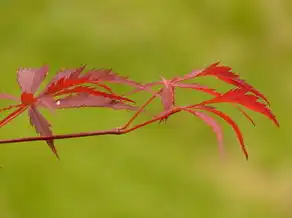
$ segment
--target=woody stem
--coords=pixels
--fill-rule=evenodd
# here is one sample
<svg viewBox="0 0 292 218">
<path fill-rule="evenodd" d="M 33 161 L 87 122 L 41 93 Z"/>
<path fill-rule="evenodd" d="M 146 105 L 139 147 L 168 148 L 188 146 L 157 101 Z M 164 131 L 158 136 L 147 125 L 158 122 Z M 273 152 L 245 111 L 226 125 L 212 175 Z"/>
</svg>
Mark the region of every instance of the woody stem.
<svg viewBox="0 0 292 218">
<path fill-rule="evenodd" d="M 176 113 L 182 110 L 179 108 L 174 108 L 174 109 L 169 111 L 169 112 L 157 117 L 147 121 L 140 124 L 138 124 L 131 128 L 126 129 L 122 129 L 116 128 L 118 129 L 103 130 L 90 132 L 86 132 L 69 134 L 64 134 L 49 136 L 26 137 L 20 138 L 10 139 L 4 140 L 0 140 L 0 144 L 14 143 L 29 142 L 34 141 L 55 140 L 85 137 L 103 135 L 120 135 L 129 133 L 147 125 L 151 124 L 168 116 Z"/>
</svg>

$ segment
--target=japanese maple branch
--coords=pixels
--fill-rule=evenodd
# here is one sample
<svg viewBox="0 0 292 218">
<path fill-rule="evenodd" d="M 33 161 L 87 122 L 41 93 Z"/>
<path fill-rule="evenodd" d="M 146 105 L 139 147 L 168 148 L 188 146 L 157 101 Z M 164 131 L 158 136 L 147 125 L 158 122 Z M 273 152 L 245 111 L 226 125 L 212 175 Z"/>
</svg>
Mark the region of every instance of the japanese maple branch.
<svg viewBox="0 0 292 218">
<path fill-rule="evenodd" d="M 86 132 L 69 134 L 64 134 L 48 136 L 25 137 L 21 138 L 2 140 L 0 140 L 0 144 L 15 143 L 28 142 L 35 141 L 54 140 L 65 139 L 76 138 L 93 136 L 104 135 L 120 135 L 129 133 L 147 125 L 151 124 L 168 116 L 176 113 L 182 110 L 179 108 L 175 108 L 166 113 L 162 114 L 164 115 L 159 116 L 147 121 L 136 125 L 130 128 L 125 129 L 119 128 L 112 129 L 108 130 L 102 130 L 90 132 Z M 137 117 L 137 114 L 133 115 Z M 132 117 L 130 121 L 134 119 Z M 128 126 L 127 124 L 124 126 Z"/>
</svg>

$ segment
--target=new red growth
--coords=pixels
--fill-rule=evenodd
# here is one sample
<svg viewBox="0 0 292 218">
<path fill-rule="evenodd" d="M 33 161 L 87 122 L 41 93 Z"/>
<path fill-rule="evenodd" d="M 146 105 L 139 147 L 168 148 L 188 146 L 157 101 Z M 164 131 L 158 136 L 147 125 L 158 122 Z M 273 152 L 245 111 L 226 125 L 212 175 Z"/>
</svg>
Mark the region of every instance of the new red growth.
<svg viewBox="0 0 292 218">
<path fill-rule="evenodd" d="M 48 67 L 44 66 L 40 68 L 26 68 L 18 70 L 18 83 L 21 89 L 22 93 L 20 98 L 15 97 L 7 94 L 0 94 L 0 98 L 12 100 L 18 103 L 1 109 L 0 111 L 16 109 L 0 122 L 0 127 L 2 127 L 27 110 L 31 124 L 41 136 L 34 137 L 0 140 L 0 144 L 20 142 L 45 140 L 56 156 L 59 157 L 54 144 L 54 140 L 61 139 L 112 134 L 120 135 L 128 133 L 155 122 L 160 122 L 179 112 L 186 112 L 199 118 L 212 128 L 217 136 L 220 151 L 223 151 L 223 134 L 220 126 L 210 114 L 220 117 L 228 123 L 233 129 L 238 139 L 245 157 L 248 158 L 248 153 L 244 141 L 242 133 L 238 126 L 232 118 L 214 107 L 215 104 L 223 103 L 227 103 L 236 108 L 254 125 L 256 125 L 252 119 L 242 107 L 262 114 L 279 126 L 278 122 L 270 108 L 270 104 L 265 96 L 259 91 L 243 80 L 228 67 L 215 63 L 202 70 L 197 70 L 185 75 L 168 80 L 162 77 L 160 81 L 150 83 L 142 84 L 115 73 L 111 70 L 103 69 L 85 71 L 85 66 L 74 69 L 66 69 L 59 71 L 43 90 L 37 94 L 35 94 L 48 73 Z M 40 107 L 52 110 L 87 107 L 102 107 L 121 110 L 127 110 L 134 111 L 134 114 L 128 122 L 121 127 L 107 130 L 68 134 L 62 135 L 53 135 L 50 124 L 38 109 Z M 197 103 L 192 103 L 188 105 L 176 105 L 176 88 L 186 89 L 203 92 L 211 96 L 210 99 Z M 226 92 L 221 93 L 212 88 L 207 87 L 189 81 L 204 76 L 213 76 L 226 83 L 233 85 L 234 87 Z M 142 123 L 132 125 L 135 120 L 156 98 L 160 99 L 163 109 L 157 115 Z M 129 96 L 134 93 L 141 92 L 147 92 L 152 96 L 140 107 L 136 106 L 134 101 Z M 124 84 L 134 89 L 126 96 L 113 92 L 112 84 Z M 157 92 L 157 86 L 160 86 Z"/>
</svg>

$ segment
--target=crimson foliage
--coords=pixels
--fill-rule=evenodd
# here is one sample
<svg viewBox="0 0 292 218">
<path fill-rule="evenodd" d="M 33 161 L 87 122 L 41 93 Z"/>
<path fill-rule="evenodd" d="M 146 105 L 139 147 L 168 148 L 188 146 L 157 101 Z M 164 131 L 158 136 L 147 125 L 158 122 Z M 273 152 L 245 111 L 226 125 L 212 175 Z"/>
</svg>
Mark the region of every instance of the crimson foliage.
<svg viewBox="0 0 292 218">
<path fill-rule="evenodd" d="M 1 109 L 0 111 L 4 111 L 14 109 L 9 115 L 0 121 L 0 127 L 2 127 L 27 110 L 31 125 L 35 128 L 40 137 L 6 140 L 0 140 L 0 143 L 45 140 L 56 156 L 59 157 L 53 141 L 59 139 L 94 135 L 115 134 L 124 134 L 136 130 L 154 122 L 160 122 L 179 112 L 187 112 L 199 118 L 212 128 L 216 134 L 220 150 L 223 151 L 223 136 L 221 127 L 217 122 L 210 114 L 220 117 L 228 123 L 234 130 L 238 139 L 245 157 L 248 158 L 248 154 L 244 142 L 243 135 L 235 121 L 229 116 L 216 108 L 214 104 L 227 103 L 236 108 L 254 125 L 256 124 L 243 108 L 246 108 L 262 114 L 279 126 L 278 122 L 270 108 L 270 104 L 266 97 L 259 91 L 242 79 L 236 74 L 232 72 L 230 67 L 224 66 L 219 63 L 215 63 L 201 70 L 197 70 L 182 76 L 173 78 L 169 80 L 164 78 L 159 81 L 150 83 L 143 84 L 132 80 L 124 76 L 119 75 L 108 69 L 96 69 L 85 71 L 86 66 L 82 66 L 74 69 L 63 69 L 58 72 L 42 91 L 36 94 L 41 84 L 46 77 L 49 70 L 47 65 L 40 68 L 23 68 L 18 70 L 17 75 L 17 80 L 22 92 L 20 98 L 9 95 L 4 93 L 0 94 L 0 99 L 7 99 L 18 102 Z M 87 133 L 83 133 L 69 134 L 60 136 L 52 134 L 51 125 L 38 109 L 40 107 L 52 110 L 72 108 L 93 107 L 103 107 L 118 110 L 125 110 L 134 111 L 134 115 L 124 126 L 107 131 L 98 131 Z M 176 100 L 177 96 L 175 91 L 177 88 L 186 89 L 203 92 L 211 96 L 210 99 L 197 103 L 192 103 L 188 105 L 177 105 Z M 189 81 L 204 76 L 213 76 L 226 83 L 233 85 L 235 87 L 223 93 L 211 88 Z M 134 121 L 146 108 L 156 98 L 160 98 L 163 108 L 157 115 L 142 123 L 132 126 Z M 141 107 L 136 106 L 134 101 L 130 97 L 133 93 L 142 92 L 149 92 L 151 96 Z M 129 86 L 133 89 L 127 96 L 121 94 L 115 93 L 111 86 L 114 84 L 123 84 Z M 160 86 L 157 92 L 157 86 Z"/>
</svg>

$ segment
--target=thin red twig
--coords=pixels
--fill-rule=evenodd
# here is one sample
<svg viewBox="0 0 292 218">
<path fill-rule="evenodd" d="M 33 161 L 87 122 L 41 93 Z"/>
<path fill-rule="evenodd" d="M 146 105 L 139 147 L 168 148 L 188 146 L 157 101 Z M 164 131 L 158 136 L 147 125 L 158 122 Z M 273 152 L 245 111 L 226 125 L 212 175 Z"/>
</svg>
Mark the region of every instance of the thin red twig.
<svg viewBox="0 0 292 218">
<path fill-rule="evenodd" d="M 25 137 L 21 138 L 10 139 L 4 140 L 0 140 L 0 144 L 14 143 L 18 143 L 35 141 L 56 140 L 64 139 L 77 138 L 94 136 L 103 135 L 120 135 L 124 134 L 129 133 L 137 129 L 145 126 L 155 122 L 171 114 L 177 113 L 178 112 L 182 110 L 180 108 L 176 108 L 164 114 L 142 123 L 138 124 L 131 128 L 125 129 L 118 128 L 107 130 L 102 130 L 90 132 L 86 132 L 69 134 L 63 134 L 48 136 Z"/>
<path fill-rule="evenodd" d="M 161 93 L 162 89 L 159 90 L 159 91 L 155 93 L 140 107 L 132 117 L 126 124 L 119 128 L 119 129 L 124 130 L 122 129 L 127 129 L 139 115 L 147 106 L 148 105 Z"/>
</svg>

